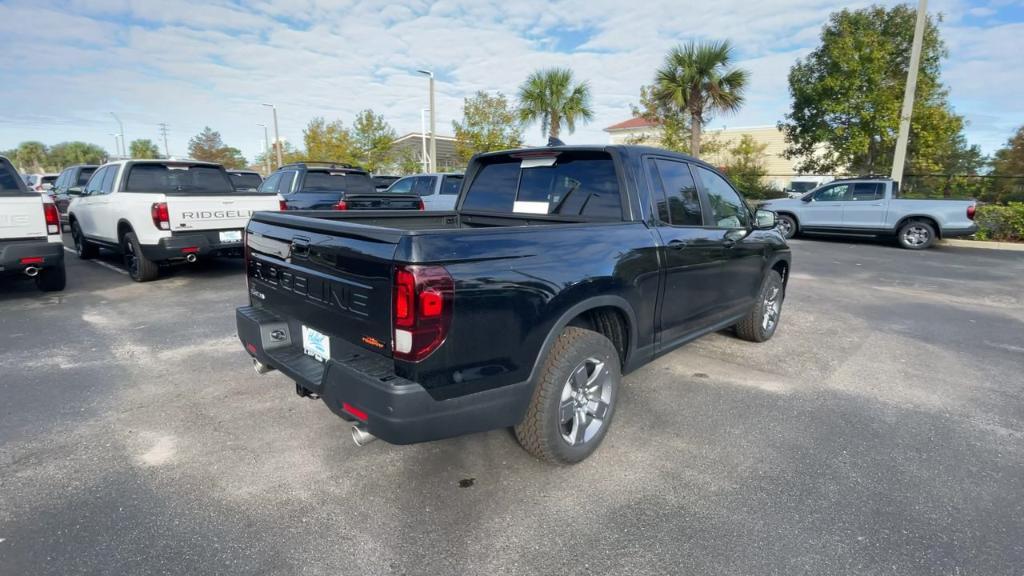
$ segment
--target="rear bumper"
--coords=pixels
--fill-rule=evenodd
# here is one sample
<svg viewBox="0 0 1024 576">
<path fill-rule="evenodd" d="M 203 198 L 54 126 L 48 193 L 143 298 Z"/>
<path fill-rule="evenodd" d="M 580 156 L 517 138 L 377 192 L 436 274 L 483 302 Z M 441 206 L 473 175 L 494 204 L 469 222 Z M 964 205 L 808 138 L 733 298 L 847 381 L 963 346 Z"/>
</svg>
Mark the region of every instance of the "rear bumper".
<svg viewBox="0 0 1024 576">
<path fill-rule="evenodd" d="M 0 241 L 0 274 L 22 273 L 29 266 L 45 269 L 63 267 L 64 263 L 64 252 L 62 243 L 54 242 L 49 242 L 45 239 Z M 43 258 L 43 263 L 22 264 L 21 259 L 26 258 L 39 258 Z"/>
<path fill-rule="evenodd" d="M 943 238 L 950 238 L 968 236 L 975 234 L 978 230 L 977 224 L 973 224 L 966 228 L 954 228 L 956 229 L 944 228 L 940 231 Z"/>
<path fill-rule="evenodd" d="M 236 309 L 238 335 L 246 349 L 257 360 L 278 370 L 295 381 L 301 391 L 319 395 L 331 411 L 348 420 L 354 420 L 353 415 L 341 409 L 345 402 L 366 414 L 365 427 L 372 435 L 394 444 L 411 444 L 515 425 L 523 418 L 533 390 L 528 381 L 444 400 L 436 400 L 419 384 L 397 376 L 391 359 L 354 346 L 332 341 L 332 360 L 322 363 L 302 353 L 301 335 L 292 335 L 287 322 L 267 310 L 251 307 Z"/>
<path fill-rule="evenodd" d="M 154 261 L 165 261 L 185 258 L 187 252 L 182 251 L 186 249 L 193 249 L 197 256 L 243 256 L 243 242 L 221 242 L 219 234 L 223 230 L 209 230 L 211 231 L 173 232 L 170 238 L 161 238 L 156 245 L 141 245 L 143 255 L 148 259 Z"/>
</svg>

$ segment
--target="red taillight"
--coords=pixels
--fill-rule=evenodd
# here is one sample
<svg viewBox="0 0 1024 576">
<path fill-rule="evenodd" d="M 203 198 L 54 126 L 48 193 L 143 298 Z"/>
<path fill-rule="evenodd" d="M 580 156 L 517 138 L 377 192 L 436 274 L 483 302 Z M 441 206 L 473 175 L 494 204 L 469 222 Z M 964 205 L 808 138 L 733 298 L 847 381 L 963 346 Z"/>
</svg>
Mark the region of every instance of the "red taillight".
<svg viewBox="0 0 1024 576">
<path fill-rule="evenodd" d="M 420 199 L 418 201 L 418 210 L 423 211 L 425 210 L 425 206 L 423 201 L 424 200 Z"/>
<path fill-rule="evenodd" d="M 152 204 L 151 210 L 151 214 L 154 225 L 159 229 L 164 230 L 170 230 L 169 215 L 167 203 L 162 202 Z"/>
<path fill-rule="evenodd" d="M 60 220 L 58 211 L 55 205 L 51 203 L 44 203 L 43 206 L 45 220 L 47 227 L 47 234 L 60 234 Z"/>
<path fill-rule="evenodd" d="M 348 206 L 345 200 L 340 200 L 335 207 L 336 210 L 347 210 Z"/>
<path fill-rule="evenodd" d="M 279 199 L 279 210 L 282 211 L 287 211 L 288 209 L 287 204 L 285 200 L 281 199 L 280 201 Z"/>
<path fill-rule="evenodd" d="M 396 358 L 415 362 L 426 358 L 444 342 L 451 322 L 454 292 L 454 282 L 445 268 L 438 266 L 410 266 L 397 266 L 394 281 L 394 330 L 393 353 Z"/>
<path fill-rule="evenodd" d="M 366 422 L 368 419 L 368 414 L 346 402 L 342 402 L 342 410 L 350 414 L 362 422 Z"/>
<path fill-rule="evenodd" d="M 967 209 L 966 214 L 968 219 L 970 220 L 974 220 L 976 212 L 976 206 L 974 205 L 970 205 Z"/>
</svg>

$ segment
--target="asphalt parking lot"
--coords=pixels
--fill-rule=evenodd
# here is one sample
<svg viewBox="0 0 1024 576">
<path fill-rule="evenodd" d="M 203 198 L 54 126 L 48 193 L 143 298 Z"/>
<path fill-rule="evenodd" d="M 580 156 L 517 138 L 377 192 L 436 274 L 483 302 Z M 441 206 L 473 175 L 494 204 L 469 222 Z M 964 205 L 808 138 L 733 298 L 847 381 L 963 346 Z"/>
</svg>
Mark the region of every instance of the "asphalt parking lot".
<svg viewBox="0 0 1024 576">
<path fill-rule="evenodd" d="M 794 240 L 794 269 L 778 335 L 766 345 L 749 344 L 724 333 L 710 335 L 627 376 L 612 431 L 597 454 L 576 467 L 556 468 L 531 459 L 504 430 L 403 448 L 379 442 L 358 449 L 349 438 L 348 426 L 318 402 L 297 398 L 289 381 L 276 373 L 258 378 L 235 337 L 233 309 L 247 299 L 239 261 L 224 260 L 175 269 L 153 284 L 133 284 L 107 255 L 97 264 L 68 257 L 68 290 L 57 295 L 38 293 L 30 283 L 0 286 L 0 569 L 2 574 L 958 574 L 1020 574 L 1024 566 L 1024 254 L 948 247 L 913 253 L 883 244 Z"/>
</svg>

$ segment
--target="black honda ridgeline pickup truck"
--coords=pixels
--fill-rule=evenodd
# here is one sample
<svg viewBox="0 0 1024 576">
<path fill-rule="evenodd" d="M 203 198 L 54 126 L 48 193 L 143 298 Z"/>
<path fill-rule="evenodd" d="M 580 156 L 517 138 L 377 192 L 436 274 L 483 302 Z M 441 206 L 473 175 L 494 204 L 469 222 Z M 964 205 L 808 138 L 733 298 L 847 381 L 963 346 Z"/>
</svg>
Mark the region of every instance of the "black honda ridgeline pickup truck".
<svg viewBox="0 0 1024 576">
<path fill-rule="evenodd" d="M 734 326 L 737 336 L 756 343 L 769 339 L 777 328 L 790 267 L 790 251 L 776 227 L 774 212 L 752 211 L 720 172 L 699 160 L 654 148 L 630 146 L 558 146 L 477 155 L 470 163 L 455 211 L 434 213 L 305 211 L 255 213 L 246 230 L 247 277 L 251 305 L 237 309 L 238 335 L 260 374 L 276 368 L 295 381 L 299 396 L 321 398 L 334 413 L 353 423 L 352 436 L 360 445 L 377 438 L 401 445 L 511 426 L 524 449 L 544 460 L 562 463 L 580 462 L 595 450 L 607 432 L 615 412 L 622 375 L 706 333 Z"/>
</svg>

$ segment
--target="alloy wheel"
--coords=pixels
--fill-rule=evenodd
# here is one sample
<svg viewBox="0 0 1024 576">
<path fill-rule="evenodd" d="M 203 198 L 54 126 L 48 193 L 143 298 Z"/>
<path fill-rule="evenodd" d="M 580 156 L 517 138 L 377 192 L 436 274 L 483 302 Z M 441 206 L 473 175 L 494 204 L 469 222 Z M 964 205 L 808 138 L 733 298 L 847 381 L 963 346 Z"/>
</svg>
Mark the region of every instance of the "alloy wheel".
<svg viewBox="0 0 1024 576">
<path fill-rule="evenodd" d="M 561 438 L 568 444 L 574 446 L 583 445 L 595 436 L 601 430 L 609 414 L 612 391 L 611 375 L 604 362 L 595 358 L 587 358 L 575 368 L 562 389 L 559 406 L 559 419 Z"/>
<path fill-rule="evenodd" d="M 926 227 L 919 225 L 909 226 L 904 232 L 903 237 L 905 243 L 911 246 L 920 246 L 927 243 L 930 238 L 930 232 Z"/>
<path fill-rule="evenodd" d="M 781 305 L 781 300 L 780 296 L 781 292 L 780 287 L 774 286 L 766 293 L 762 307 L 764 311 L 762 321 L 762 328 L 766 333 L 770 333 L 774 328 L 778 321 Z"/>
</svg>

